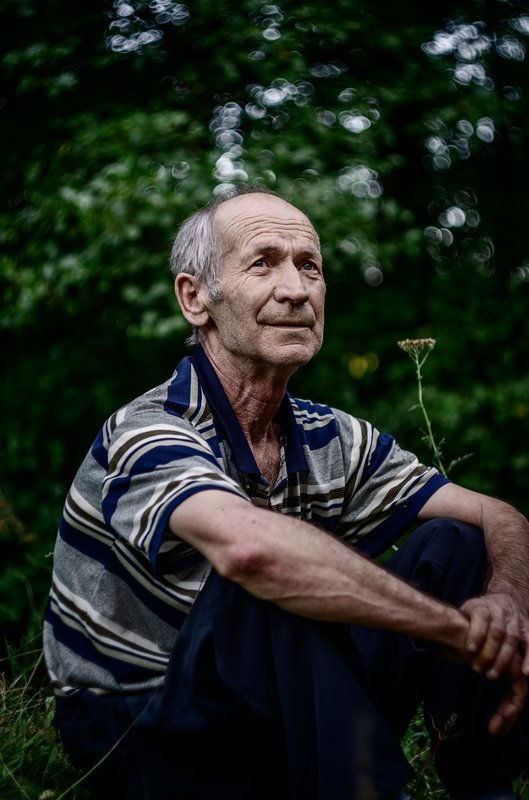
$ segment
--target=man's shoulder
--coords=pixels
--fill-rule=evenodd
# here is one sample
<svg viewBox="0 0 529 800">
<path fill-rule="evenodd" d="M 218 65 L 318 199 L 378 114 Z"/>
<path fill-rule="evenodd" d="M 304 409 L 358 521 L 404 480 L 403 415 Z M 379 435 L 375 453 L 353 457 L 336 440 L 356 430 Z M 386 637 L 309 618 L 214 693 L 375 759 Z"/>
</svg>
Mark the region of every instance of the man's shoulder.
<svg viewBox="0 0 529 800">
<path fill-rule="evenodd" d="M 201 389 L 197 376 L 190 359 L 186 357 L 181 361 L 168 379 L 131 400 L 108 419 L 117 424 L 134 425 L 150 417 L 166 420 L 168 424 L 177 424 L 181 421 L 197 426 L 205 416 L 210 416 L 205 397 Z"/>
<path fill-rule="evenodd" d="M 177 429 L 189 431 L 208 438 L 207 430 L 211 425 L 211 415 L 189 360 L 185 358 L 180 362 L 170 378 L 131 400 L 109 416 L 102 426 L 91 449 L 91 453 L 101 465 L 106 461 L 106 454 L 111 446 L 119 441 L 120 448 L 126 440 L 130 441 L 136 437 L 144 435 L 154 435 L 157 429 L 161 435 L 165 431 Z"/>
</svg>

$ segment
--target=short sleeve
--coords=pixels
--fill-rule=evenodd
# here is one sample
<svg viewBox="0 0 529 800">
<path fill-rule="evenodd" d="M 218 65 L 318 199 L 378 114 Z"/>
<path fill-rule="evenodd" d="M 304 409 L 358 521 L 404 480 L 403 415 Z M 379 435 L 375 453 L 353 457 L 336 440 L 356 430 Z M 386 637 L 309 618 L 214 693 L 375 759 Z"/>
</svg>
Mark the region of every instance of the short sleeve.
<svg viewBox="0 0 529 800">
<path fill-rule="evenodd" d="M 424 504 L 440 487 L 449 481 L 434 468 L 423 465 L 414 454 L 402 449 L 391 435 L 380 432 L 368 422 L 350 418 L 341 420 L 340 427 L 347 471 L 345 501 L 338 533 L 368 555 L 376 555 L 384 551 L 401 536 L 414 520 Z"/>
<path fill-rule="evenodd" d="M 233 493 L 248 501 L 248 497 L 236 483 L 226 475 L 206 440 L 186 420 L 165 414 L 154 416 L 139 413 L 128 418 L 114 429 L 109 443 L 107 473 L 103 483 L 102 508 L 104 519 L 115 535 L 146 554 L 154 566 L 163 543 L 164 559 L 171 550 L 171 559 L 182 561 L 196 551 L 176 536 L 166 536 L 169 517 L 174 509 L 187 498 L 198 492 L 214 489 Z"/>
</svg>

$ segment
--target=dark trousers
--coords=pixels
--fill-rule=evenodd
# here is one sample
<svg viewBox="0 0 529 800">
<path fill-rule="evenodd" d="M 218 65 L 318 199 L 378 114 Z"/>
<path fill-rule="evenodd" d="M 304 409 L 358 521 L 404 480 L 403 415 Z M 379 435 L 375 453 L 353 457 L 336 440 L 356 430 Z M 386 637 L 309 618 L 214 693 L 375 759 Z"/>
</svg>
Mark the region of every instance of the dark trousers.
<svg viewBox="0 0 529 800">
<path fill-rule="evenodd" d="M 375 800 L 394 797 L 413 775 L 397 744 L 420 703 L 424 703 L 426 721 L 436 746 L 436 764 L 442 780 L 455 797 L 505 784 L 518 768 L 528 720 L 522 720 L 508 737 L 490 737 L 485 727 L 502 688 L 467 669 L 447 662 L 432 645 L 385 631 L 310 620 L 285 612 L 212 573 L 177 638 L 164 685 L 157 693 L 104 697 L 84 690 L 73 698 L 59 699 L 55 721 L 73 762 L 86 770 L 119 742 L 88 782 L 98 799 L 121 797 L 130 800 L 265 800 Z M 389 563 L 391 569 L 427 592 L 457 606 L 483 589 L 486 561 L 481 531 L 458 522 L 438 519 L 420 527 Z"/>
</svg>

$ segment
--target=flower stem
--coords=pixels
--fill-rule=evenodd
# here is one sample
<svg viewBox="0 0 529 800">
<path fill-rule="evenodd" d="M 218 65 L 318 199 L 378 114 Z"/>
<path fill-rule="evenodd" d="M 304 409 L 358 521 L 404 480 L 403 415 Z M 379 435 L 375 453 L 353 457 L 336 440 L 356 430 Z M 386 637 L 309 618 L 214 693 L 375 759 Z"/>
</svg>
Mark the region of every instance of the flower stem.
<svg viewBox="0 0 529 800">
<path fill-rule="evenodd" d="M 418 396 L 418 407 L 420 408 L 426 427 L 426 433 L 425 440 L 433 452 L 433 463 L 444 476 L 447 477 L 447 471 L 443 465 L 441 448 L 436 441 L 429 416 L 424 402 L 422 368 L 435 344 L 436 340 L 428 338 L 429 339 L 407 339 L 398 342 L 398 346 L 406 352 L 413 362 L 415 366 Z"/>
<path fill-rule="evenodd" d="M 427 440 L 433 452 L 433 463 L 446 478 L 447 473 L 443 464 L 441 451 L 437 444 L 433 431 L 430 419 L 425 406 L 423 398 L 422 366 L 427 358 L 427 354 L 422 360 L 417 355 L 414 359 L 416 368 L 417 387 L 418 395 L 418 405 L 421 411 L 426 426 Z"/>
</svg>

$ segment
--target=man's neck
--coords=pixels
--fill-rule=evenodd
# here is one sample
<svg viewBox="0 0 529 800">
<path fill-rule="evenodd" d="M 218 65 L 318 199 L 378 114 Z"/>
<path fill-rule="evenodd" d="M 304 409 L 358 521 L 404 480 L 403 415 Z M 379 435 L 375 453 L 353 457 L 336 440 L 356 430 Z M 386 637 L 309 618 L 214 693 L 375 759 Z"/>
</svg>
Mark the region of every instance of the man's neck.
<svg viewBox="0 0 529 800">
<path fill-rule="evenodd" d="M 270 437 L 272 432 L 274 418 L 284 397 L 287 385 L 288 377 L 272 369 L 247 369 L 231 360 L 220 358 L 205 345 L 203 348 L 225 392 L 229 402 L 249 443 L 251 444 Z"/>
</svg>

